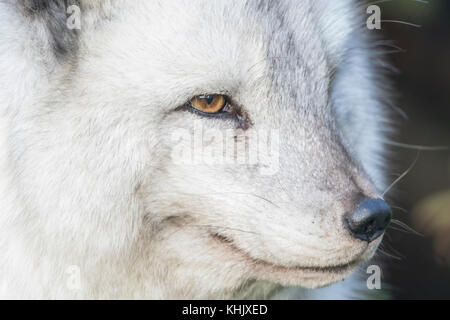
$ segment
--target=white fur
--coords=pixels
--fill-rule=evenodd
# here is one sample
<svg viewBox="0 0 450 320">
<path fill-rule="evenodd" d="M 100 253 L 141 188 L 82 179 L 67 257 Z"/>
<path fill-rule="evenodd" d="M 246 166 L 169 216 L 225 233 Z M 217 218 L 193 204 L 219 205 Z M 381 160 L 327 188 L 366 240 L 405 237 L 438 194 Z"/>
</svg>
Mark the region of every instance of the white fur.
<svg viewBox="0 0 450 320">
<path fill-rule="evenodd" d="M 11 1 L 0 2 L 0 104 L 2 115 L 0 189 L 1 208 L 0 223 L 0 296 L 11 298 L 217 298 L 238 296 L 250 290 L 252 280 L 259 295 L 277 284 L 313 288 L 345 279 L 354 269 L 339 273 L 315 271 L 293 267 L 323 267 L 370 259 L 379 242 L 368 244 L 351 237 L 342 224 L 342 215 L 355 207 L 351 197 L 358 192 L 376 197 L 384 185 L 381 171 L 384 111 L 376 84 L 369 47 L 352 1 L 286 1 L 267 9 L 258 9 L 255 1 L 135 1 L 85 2 L 78 50 L 64 60 L 58 60 L 53 54 L 44 24 L 21 13 Z M 246 109 L 254 124 L 247 131 L 236 131 L 237 139 L 248 139 L 256 129 L 280 129 L 280 172 L 270 176 L 261 175 L 250 166 L 224 167 L 201 164 L 184 166 L 172 163 L 170 157 L 174 144 L 170 136 L 177 127 L 191 130 L 198 120 L 207 129 L 233 130 L 236 126 L 228 120 L 202 118 L 192 113 L 174 110 L 197 94 L 228 93 Z M 75 291 L 68 286 L 70 266 L 80 267 L 81 287 Z M 215 232 L 233 241 L 231 247 L 210 235 Z M 330 68 L 338 69 L 329 98 Z M 346 115 L 351 114 L 355 122 L 347 123 Z"/>
</svg>

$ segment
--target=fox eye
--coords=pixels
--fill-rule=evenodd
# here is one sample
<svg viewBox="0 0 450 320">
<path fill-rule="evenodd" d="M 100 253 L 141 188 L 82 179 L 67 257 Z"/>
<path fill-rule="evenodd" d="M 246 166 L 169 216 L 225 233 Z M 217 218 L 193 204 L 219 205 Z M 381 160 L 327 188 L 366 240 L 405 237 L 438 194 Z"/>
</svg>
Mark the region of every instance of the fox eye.
<svg viewBox="0 0 450 320">
<path fill-rule="evenodd" d="M 189 101 L 189 106 L 199 112 L 205 114 L 213 115 L 223 113 L 228 113 L 227 108 L 227 100 L 225 96 L 217 94 L 211 95 L 204 95 L 195 97 Z"/>
<path fill-rule="evenodd" d="M 225 95 L 217 94 L 210 94 L 206 95 L 202 95 L 196 96 L 183 105 L 174 110 L 186 110 L 208 117 L 225 118 L 234 120 L 238 122 L 240 128 L 246 130 L 252 123 L 248 116 L 241 108 L 241 107 L 232 102 L 231 98 Z"/>
</svg>

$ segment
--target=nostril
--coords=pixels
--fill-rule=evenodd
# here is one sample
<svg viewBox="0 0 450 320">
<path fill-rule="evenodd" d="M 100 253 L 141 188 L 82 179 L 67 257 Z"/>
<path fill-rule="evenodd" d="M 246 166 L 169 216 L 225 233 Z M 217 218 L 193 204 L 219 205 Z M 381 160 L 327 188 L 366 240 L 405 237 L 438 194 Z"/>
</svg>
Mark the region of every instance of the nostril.
<svg viewBox="0 0 450 320">
<path fill-rule="evenodd" d="M 352 212 L 348 213 L 345 217 L 345 222 L 351 233 L 355 237 L 364 241 L 371 242 L 380 236 L 385 230 L 391 219 L 391 212 L 390 208 L 384 200 L 380 199 L 366 199 Z"/>
<path fill-rule="evenodd" d="M 373 230 L 377 228 L 376 224 L 376 220 L 374 219 L 372 219 L 368 221 L 367 225 L 363 226 L 364 230 L 363 228 L 363 233 L 369 233 Z"/>
</svg>

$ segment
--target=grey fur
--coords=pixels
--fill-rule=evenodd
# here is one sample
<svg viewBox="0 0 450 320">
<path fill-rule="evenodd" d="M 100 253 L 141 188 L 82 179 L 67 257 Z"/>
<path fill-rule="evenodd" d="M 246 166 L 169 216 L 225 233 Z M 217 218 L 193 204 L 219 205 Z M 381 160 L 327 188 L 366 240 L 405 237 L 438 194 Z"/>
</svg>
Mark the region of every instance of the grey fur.
<svg viewBox="0 0 450 320">
<path fill-rule="evenodd" d="M 74 29 L 70 29 L 66 27 L 67 15 L 66 11 L 68 6 L 73 5 L 78 5 L 81 9 L 81 4 L 79 0 L 20 0 L 18 3 L 25 14 L 33 19 L 38 19 L 44 22 L 48 31 L 54 54 L 59 61 L 75 54 L 78 48 L 78 30 Z"/>
</svg>

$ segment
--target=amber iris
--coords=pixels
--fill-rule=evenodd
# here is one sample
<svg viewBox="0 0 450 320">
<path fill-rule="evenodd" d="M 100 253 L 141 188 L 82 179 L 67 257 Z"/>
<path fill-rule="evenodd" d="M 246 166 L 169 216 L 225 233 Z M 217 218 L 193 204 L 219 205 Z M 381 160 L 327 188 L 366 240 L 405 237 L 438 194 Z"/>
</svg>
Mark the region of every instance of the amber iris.
<svg viewBox="0 0 450 320">
<path fill-rule="evenodd" d="M 190 101 L 191 106 L 199 111 L 206 113 L 212 114 L 221 112 L 223 108 L 224 108 L 226 104 L 226 100 L 224 96 L 222 95 L 204 95 L 202 96 L 198 96 L 194 98 Z"/>
</svg>

